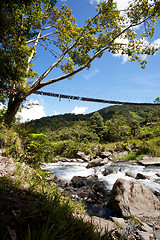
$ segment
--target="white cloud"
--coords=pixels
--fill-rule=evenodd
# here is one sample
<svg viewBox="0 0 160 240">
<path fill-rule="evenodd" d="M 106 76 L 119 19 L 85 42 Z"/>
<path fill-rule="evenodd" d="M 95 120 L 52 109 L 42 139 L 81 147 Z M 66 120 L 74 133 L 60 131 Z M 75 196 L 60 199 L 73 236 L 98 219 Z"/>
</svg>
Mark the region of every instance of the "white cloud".
<svg viewBox="0 0 160 240">
<path fill-rule="evenodd" d="M 59 114 L 56 110 L 55 112 L 54 110 L 53 115 L 59 115 L 60 113 Z"/>
<path fill-rule="evenodd" d="M 118 54 L 113 54 L 114 57 L 117 57 L 122 58 L 122 64 L 127 63 L 125 62 L 129 61 L 129 59 L 128 55 L 124 54 L 122 55 L 120 51 Z"/>
<path fill-rule="evenodd" d="M 116 38 L 115 42 L 121 44 L 128 44 L 129 42 L 127 38 Z"/>
<path fill-rule="evenodd" d="M 34 100 L 29 100 L 29 102 L 25 105 L 26 107 L 22 109 L 22 111 L 17 115 L 21 117 L 21 122 L 24 122 L 32 120 L 42 118 L 40 117 L 45 117 L 46 115 L 44 109 L 45 108 L 41 105 L 39 105 L 39 102 L 37 100 L 33 101 Z M 29 108 L 28 107 L 29 105 L 33 105 L 31 104 L 35 104 Z"/>
<path fill-rule="evenodd" d="M 93 77 L 96 76 L 99 71 L 99 70 L 100 69 L 96 68 L 92 70 L 89 70 L 89 73 L 84 75 L 84 77 L 88 80 Z"/>
<path fill-rule="evenodd" d="M 128 0 L 117 0 L 114 2 L 117 2 L 117 7 L 119 10 L 123 10 L 127 8 L 129 4 L 130 1 Z"/>
<path fill-rule="evenodd" d="M 97 4 L 101 1 L 99 0 L 89 0 L 89 3 L 92 4 Z"/>
<path fill-rule="evenodd" d="M 155 41 L 153 41 L 152 45 L 154 45 L 156 47 L 160 47 L 160 38 L 156 39 Z"/>
<path fill-rule="evenodd" d="M 122 58 L 122 64 L 126 63 L 129 59 L 128 55 L 124 54 L 122 54 L 122 50 L 119 50 L 119 53 L 115 54 L 112 55 L 115 57 Z M 126 45 L 128 40 L 126 39 L 117 39 L 116 42 L 119 43 L 125 43 L 126 40 Z"/>
<path fill-rule="evenodd" d="M 78 114 L 84 114 L 84 112 L 89 108 L 87 107 L 78 107 L 76 106 L 74 110 L 71 112 L 77 115 Z"/>
</svg>

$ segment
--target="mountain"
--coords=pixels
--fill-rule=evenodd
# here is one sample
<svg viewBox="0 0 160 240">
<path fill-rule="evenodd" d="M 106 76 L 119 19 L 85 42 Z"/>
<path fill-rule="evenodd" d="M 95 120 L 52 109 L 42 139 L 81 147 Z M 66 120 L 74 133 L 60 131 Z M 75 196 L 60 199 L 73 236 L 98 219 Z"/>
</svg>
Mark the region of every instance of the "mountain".
<svg viewBox="0 0 160 240">
<path fill-rule="evenodd" d="M 160 106 L 151 106 L 129 105 L 114 105 L 112 106 L 111 106 L 101 109 L 98 111 L 100 114 L 104 119 L 104 120 L 111 119 L 116 112 L 120 112 L 118 113 L 122 115 L 128 120 L 132 117 L 135 117 L 140 120 L 146 119 L 146 117 L 150 114 L 151 114 L 157 110 L 160 110 Z"/>
<path fill-rule="evenodd" d="M 144 106 L 124 105 L 114 105 L 98 110 L 98 111 L 105 121 L 112 118 L 115 113 L 117 112 L 125 117 L 128 122 L 132 117 L 136 118 L 142 122 L 146 121 L 146 120 L 149 116 L 154 114 L 157 111 L 160 116 L 160 106 Z M 44 117 L 40 119 L 33 120 L 27 124 L 31 124 L 34 128 L 39 129 L 47 127 L 54 131 L 65 126 L 65 127 L 70 126 L 75 122 L 80 120 L 83 121 L 88 121 L 90 118 L 94 113 L 93 111 L 92 113 L 84 115 L 82 114 L 78 115 L 72 114 L 68 114 L 53 116 L 48 117 Z"/>
</svg>

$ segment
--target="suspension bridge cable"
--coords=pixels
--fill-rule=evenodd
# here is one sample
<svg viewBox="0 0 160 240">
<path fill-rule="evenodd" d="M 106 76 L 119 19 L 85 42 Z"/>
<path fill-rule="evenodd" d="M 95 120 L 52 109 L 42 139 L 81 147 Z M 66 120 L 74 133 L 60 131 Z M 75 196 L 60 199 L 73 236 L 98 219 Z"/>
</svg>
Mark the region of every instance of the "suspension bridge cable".
<svg viewBox="0 0 160 240">
<path fill-rule="evenodd" d="M 108 100 L 92 98 L 84 97 L 74 96 L 62 94 L 47 92 L 41 91 L 38 91 L 34 92 L 34 94 L 43 95 L 47 96 L 56 97 L 60 99 L 63 98 L 70 100 L 77 100 L 81 101 L 96 102 L 101 103 L 116 104 L 123 105 L 121 104 L 126 105 L 139 105 L 144 106 L 142 105 L 147 106 L 155 106 L 159 105 L 160 107 L 160 104 L 158 103 L 144 103 L 128 102 L 118 101 Z"/>
</svg>

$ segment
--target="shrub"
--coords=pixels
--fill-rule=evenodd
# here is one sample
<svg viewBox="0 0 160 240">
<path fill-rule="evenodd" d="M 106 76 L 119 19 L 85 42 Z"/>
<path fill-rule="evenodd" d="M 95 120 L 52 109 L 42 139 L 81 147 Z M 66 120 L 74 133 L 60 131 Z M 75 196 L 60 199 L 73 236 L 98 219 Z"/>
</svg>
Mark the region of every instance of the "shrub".
<svg viewBox="0 0 160 240">
<path fill-rule="evenodd" d="M 5 153 L 10 155 L 14 155 L 14 156 L 18 154 L 22 154 L 24 151 L 23 144 L 21 143 L 21 139 L 19 135 L 15 130 L 14 127 L 8 128 L 2 123 L 0 127 L 0 146 L 1 148 L 5 148 Z"/>
</svg>

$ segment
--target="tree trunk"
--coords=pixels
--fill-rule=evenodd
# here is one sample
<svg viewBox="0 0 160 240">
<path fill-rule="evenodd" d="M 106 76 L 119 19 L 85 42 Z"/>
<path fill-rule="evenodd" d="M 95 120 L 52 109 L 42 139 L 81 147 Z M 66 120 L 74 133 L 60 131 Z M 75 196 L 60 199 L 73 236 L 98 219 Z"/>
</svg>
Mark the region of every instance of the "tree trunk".
<svg viewBox="0 0 160 240">
<path fill-rule="evenodd" d="M 9 102 L 7 112 L 6 110 L 5 119 L 5 123 L 8 125 L 12 122 L 20 106 L 24 99 L 20 98 L 19 96 L 15 96 L 13 101 Z"/>
</svg>

